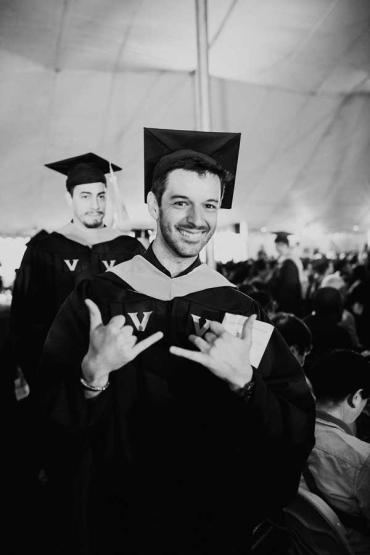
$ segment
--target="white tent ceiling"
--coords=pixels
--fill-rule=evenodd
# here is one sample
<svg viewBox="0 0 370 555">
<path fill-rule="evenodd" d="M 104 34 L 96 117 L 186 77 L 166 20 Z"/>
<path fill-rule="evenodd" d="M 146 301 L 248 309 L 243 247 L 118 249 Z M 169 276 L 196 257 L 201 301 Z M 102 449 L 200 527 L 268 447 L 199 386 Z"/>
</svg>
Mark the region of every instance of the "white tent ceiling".
<svg viewBox="0 0 370 555">
<path fill-rule="evenodd" d="M 189 129 L 196 128 L 195 76 L 196 58 L 195 0 L 0 0 L 0 119 L 2 129 L 0 167 L 2 177 L 0 234 L 29 233 L 41 227 L 52 228 L 63 224 L 69 215 L 63 199 L 64 179 L 43 167 L 45 163 L 91 150 L 124 167 L 119 177 L 119 183 L 133 226 L 148 225 L 150 221 L 143 203 L 143 157 L 142 130 L 144 126 Z M 251 228 L 283 228 L 293 230 L 318 225 L 328 231 L 350 231 L 355 226 L 370 230 L 370 0 L 208 0 L 209 55 L 213 130 L 242 131 L 242 138 L 234 208 L 222 214 L 221 222 L 246 220 Z"/>
</svg>

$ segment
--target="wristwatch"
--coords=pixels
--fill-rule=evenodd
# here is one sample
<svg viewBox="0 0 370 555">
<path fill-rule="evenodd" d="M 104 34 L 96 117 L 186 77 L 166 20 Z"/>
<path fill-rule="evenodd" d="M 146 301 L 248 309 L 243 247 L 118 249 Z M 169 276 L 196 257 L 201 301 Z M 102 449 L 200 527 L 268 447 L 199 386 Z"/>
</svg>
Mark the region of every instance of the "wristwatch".
<svg viewBox="0 0 370 555">
<path fill-rule="evenodd" d="M 234 392 L 240 397 L 246 400 L 249 400 L 254 390 L 255 384 L 255 380 L 253 376 L 252 376 L 251 380 L 241 388 L 233 389 Z"/>
</svg>

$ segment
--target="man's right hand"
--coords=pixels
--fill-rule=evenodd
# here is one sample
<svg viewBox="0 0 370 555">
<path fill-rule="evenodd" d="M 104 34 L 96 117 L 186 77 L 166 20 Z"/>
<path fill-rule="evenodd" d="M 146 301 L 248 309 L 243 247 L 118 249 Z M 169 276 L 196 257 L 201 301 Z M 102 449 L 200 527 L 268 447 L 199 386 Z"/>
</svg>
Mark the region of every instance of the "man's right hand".
<svg viewBox="0 0 370 555">
<path fill-rule="evenodd" d="M 87 382 L 96 386 L 102 386 L 107 383 L 109 377 L 109 373 L 120 368 L 130 362 L 139 354 L 163 337 L 163 332 L 157 332 L 141 341 L 137 344 L 137 339 L 133 332 L 133 327 L 129 325 L 125 325 L 125 317 L 122 315 L 113 316 L 110 320 L 107 325 L 103 325 L 101 314 L 97 305 L 91 299 L 86 299 L 85 303 L 89 311 L 90 321 L 90 332 L 89 349 L 82 362 L 82 371 L 84 378 Z"/>
</svg>

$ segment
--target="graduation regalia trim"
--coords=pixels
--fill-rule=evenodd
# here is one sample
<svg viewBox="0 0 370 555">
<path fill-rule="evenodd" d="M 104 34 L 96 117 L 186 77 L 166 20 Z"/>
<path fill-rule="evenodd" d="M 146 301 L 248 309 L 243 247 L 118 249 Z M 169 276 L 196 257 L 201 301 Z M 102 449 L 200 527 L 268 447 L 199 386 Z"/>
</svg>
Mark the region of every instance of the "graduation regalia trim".
<svg viewBox="0 0 370 555">
<path fill-rule="evenodd" d="M 196 292 L 217 287 L 236 287 L 220 274 L 209 268 L 206 264 L 202 264 L 187 274 L 176 277 L 170 277 L 165 274 L 140 255 L 136 255 L 133 259 L 116 265 L 110 272 L 116 275 L 136 291 L 159 300 L 171 300 L 177 297 L 181 297 Z"/>
<path fill-rule="evenodd" d="M 90 246 L 111 241 L 117 238 L 117 237 L 126 236 L 123 232 L 115 228 L 107 227 L 93 229 L 81 228 L 72 222 L 56 230 L 55 232 L 70 240 L 85 246 Z"/>
</svg>

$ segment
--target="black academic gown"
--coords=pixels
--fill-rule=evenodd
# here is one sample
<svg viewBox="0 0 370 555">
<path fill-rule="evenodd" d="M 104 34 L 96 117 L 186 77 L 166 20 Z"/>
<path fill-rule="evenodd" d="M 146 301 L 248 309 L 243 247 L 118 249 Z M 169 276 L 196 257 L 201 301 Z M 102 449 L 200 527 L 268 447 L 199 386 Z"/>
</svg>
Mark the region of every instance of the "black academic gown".
<svg viewBox="0 0 370 555">
<path fill-rule="evenodd" d="M 34 375 L 48 330 L 63 301 L 80 280 L 101 273 L 115 265 L 131 258 L 137 254 L 144 253 L 145 249 L 139 241 L 129 236 L 119 235 L 113 239 L 95 244 L 91 247 L 71 239 L 58 232 L 49 233 L 42 231 L 29 241 L 14 283 L 11 310 L 11 331 L 15 357 L 32 388 Z"/>
<path fill-rule="evenodd" d="M 82 282 L 65 302 L 48 334 L 40 369 L 40 398 L 49 427 L 50 472 L 58 477 L 62 493 L 55 503 L 59 510 L 56 534 L 66 542 L 63 553 L 72 552 L 107 555 L 116 554 L 247 554 L 253 525 L 270 512 L 286 504 L 296 492 L 302 467 L 314 443 L 314 403 L 301 370 L 279 333 L 274 330 L 258 368 L 254 370 L 255 387 L 251 399 L 232 391 L 227 384 L 201 365 L 169 354 L 170 344 L 195 349 L 187 339 L 190 333 L 204 334 L 208 320 L 222 320 L 226 312 L 244 315 L 257 313 L 259 319 L 266 320 L 255 302 L 237 290 L 224 278 L 198 261 L 183 275 L 171 278 L 149 249 L 146 259 L 139 256 L 94 279 Z M 81 362 L 89 343 L 89 318 L 84 298 L 90 298 L 99 306 L 105 324 L 114 315 L 123 314 L 140 340 L 161 329 L 165 337 L 124 367 L 110 374 L 110 387 L 95 399 L 86 401 L 80 382 Z"/>
<path fill-rule="evenodd" d="M 279 262 L 272 279 L 270 282 L 270 289 L 278 305 L 278 310 L 283 312 L 292 313 L 300 317 L 302 313 L 302 290 L 299 276 L 299 272 L 296 263 L 291 258 L 287 258 L 280 262 Z"/>
</svg>

